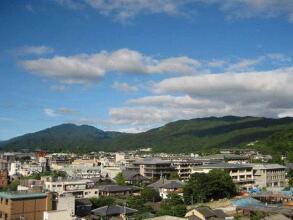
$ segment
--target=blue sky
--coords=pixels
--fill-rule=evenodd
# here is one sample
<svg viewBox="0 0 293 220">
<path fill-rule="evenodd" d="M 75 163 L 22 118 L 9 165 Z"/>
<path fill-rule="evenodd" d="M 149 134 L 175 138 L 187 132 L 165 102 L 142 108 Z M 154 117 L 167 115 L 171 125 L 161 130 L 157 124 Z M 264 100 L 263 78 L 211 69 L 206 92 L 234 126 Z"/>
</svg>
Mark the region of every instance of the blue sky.
<svg viewBox="0 0 293 220">
<path fill-rule="evenodd" d="M 293 78 L 292 42 L 293 36 L 293 4 L 291 0 L 181 0 L 117 0 L 38 0 L 32 1 L 5 0 L 0 3 L 0 128 L 0 141 L 19 135 L 63 123 L 90 124 L 102 129 L 135 132 L 143 131 L 175 120 L 211 116 L 236 115 L 247 115 L 271 117 L 293 116 L 292 86 Z"/>
</svg>

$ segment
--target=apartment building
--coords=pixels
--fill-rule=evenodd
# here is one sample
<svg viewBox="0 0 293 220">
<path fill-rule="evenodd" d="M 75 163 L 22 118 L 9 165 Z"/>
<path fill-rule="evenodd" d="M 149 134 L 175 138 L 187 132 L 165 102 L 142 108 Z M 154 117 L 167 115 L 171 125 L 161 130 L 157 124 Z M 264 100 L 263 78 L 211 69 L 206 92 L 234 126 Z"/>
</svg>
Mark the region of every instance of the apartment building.
<svg viewBox="0 0 293 220">
<path fill-rule="evenodd" d="M 54 192 L 58 193 L 58 195 L 72 194 L 73 195 L 77 198 L 89 198 L 98 196 L 98 190 L 95 186 L 94 182 L 90 180 L 84 180 L 80 179 L 82 180 L 65 180 L 49 181 L 45 181 L 45 189 Z"/>
<path fill-rule="evenodd" d="M 178 158 L 180 159 L 172 160 L 172 167 L 177 171 L 179 179 L 181 180 L 185 180 L 189 179 L 189 178 L 191 174 L 192 168 L 196 166 L 200 166 L 203 165 L 203 162 L 198 160 L 186 159 L 182 159 Z"/>
<path fill-rule="evenodd" d="M 253 169 L 252 165 L 246 164 L 216 163 L 218 164 L 210 164 L 194 167 L 192 169 L 192 173 L 207 173 L 214 169 L 220 169 L 226 171 L 231 177 L 233 181 L 234 182 L 239 185 L 242 189 L 249 189 L 253 187 L 254 183 L 253 173 Z"/>
<path fill-rule="evenodd" d="M 163 160 L 159 158 L 142 158 L 144 159 L 137 160 L 127 167 L 128 170 L 132 170 L 137 172 L 149 179 L 158 179 L 161 177 L 169 177 L 171 172 L 175 170 L 174 169 L 171 165 L 171 161 Z"/>
<path fill-rule="evenodd" d="M 52 210 L 52 195 L 45 193 L 39 193 L 17 192 L 0 192 L 0 220 L 14 220 L 18 219 L 33 220 L 43 220 L 43 212 Z"/>
<path fill-rule="evenodd" d="M 253 171 L 255 180 L 255 184 L 260 187 L 281 187 L 285 186 L 286 182 L 285 181 L 286 171 L 286 167 L 278 164 L 253 164 Z"/>
</svg>

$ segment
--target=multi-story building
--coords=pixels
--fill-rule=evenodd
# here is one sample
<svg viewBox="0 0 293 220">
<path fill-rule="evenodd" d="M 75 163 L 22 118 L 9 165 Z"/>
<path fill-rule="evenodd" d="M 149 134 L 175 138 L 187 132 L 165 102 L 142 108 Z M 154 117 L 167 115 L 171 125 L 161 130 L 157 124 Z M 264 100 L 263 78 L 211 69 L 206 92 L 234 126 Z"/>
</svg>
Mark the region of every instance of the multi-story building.
<svg viewBox="0 0 293 220">
<path fill-rule="evenodd" d="M 50 191 L 58 193 L 58 195 L 72 194 L 73 195 L 77 198 L 86 198 L 97 197 L 98 195 L 98 190 L 95 186 L 94 182 L 90 180 L 60 180 L 54 181 L 48 180 L 50 181 L 45 181 L 45 189 Z"/>
<path fill-rule="evenodd" d="M 192 167 L 197 166 L 203 165 L 203 162 L 198 160 L 186 159 L 179 159 L 177 160 L 172 160 L 172 167 L 177 171 L 179 179 L 182 180 L 186 180 L 190 177 L 192 169 Z"/>
<path fill-rule="evenodd" d="M 285 183 L 286 167 L 278 164 L 253 164 L 253 171 L 256 185 L 262 187 L 281 187 L 285 186 Z"/>
<path fill-rule="evenodd" d="M 39 193 L 17 192 L 0 192 L 0 220 L 14 220 L 18 219 L 33 220 L 43 220 L 43 212 L 46 211 L 52 210 L 52 195 L 49 193 Z"/>
<path fill-rule="evenodd" d="M 216 164 L 210 164 L 194 167 L 192 169 L 192 173 L 209 173 L 211 170 L 216 169 L 220 169 L 226 171 L 231 177 L 234 183 L 238 184 L 242 189 L 249 189 L 253 187 L 254 183 L 253 173 L 253 169 L 252 165 L 246 164 L 238 164 L 222 163 L 218 163 Z"/>
<path fill-rule="evenodd" d="M 174 169 L 171 165 L 171 162 L 166 160 L 164 160 L 157 158 L 146 158 L 138 160 L 137 160 L 132 163 L 132 165 L 128 166 L 127 169 L 135 171 L 146 177 L 150 179 L 158 179 L 161 177 L 169 177 L 171 172 L 175 170 Z"/>
</svg>

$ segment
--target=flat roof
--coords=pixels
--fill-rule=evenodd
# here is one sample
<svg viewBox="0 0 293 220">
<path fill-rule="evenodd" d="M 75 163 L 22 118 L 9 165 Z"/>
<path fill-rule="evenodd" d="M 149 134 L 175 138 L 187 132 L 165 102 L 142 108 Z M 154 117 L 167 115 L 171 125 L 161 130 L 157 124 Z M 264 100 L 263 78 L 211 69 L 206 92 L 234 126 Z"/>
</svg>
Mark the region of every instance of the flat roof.
<svg viewBox="0 0 293 220">
<path fill-rule="evenodd" d="M 222 169 L 237 169 L 246 168 L 250 168 L 254 167 L 252 165 L 244 164 L 239 164 L 223 163 L 218 163 L 214 164 L 210 164 L 199 166 L 194 167 L 195 169 L 198 168 L 213 168 L 217 169 L 215 168 Z"/>
<path fill-rule="evenodd" d="M 16 192 L 0 192 L 0 198 L 10 199 L 15 200 L 21 199 L 25 199 L 42 198 L 47 197 L 47 195 L 46 193 L 38 192 L 37 193 L 31 192 L 22 192 L 18 191 Z"/>
<path fill-rule="evenodd" d="M 171 161 L 163 160 L 159 158 L 155 158 L 151 157 L 149 158 L 145 158 L 138 160 L 137 159 L 134 163 L 133 161 L 133 164 L 151 164 L 149 165 L 154 164 L 171 164 Z"/>
</svg>

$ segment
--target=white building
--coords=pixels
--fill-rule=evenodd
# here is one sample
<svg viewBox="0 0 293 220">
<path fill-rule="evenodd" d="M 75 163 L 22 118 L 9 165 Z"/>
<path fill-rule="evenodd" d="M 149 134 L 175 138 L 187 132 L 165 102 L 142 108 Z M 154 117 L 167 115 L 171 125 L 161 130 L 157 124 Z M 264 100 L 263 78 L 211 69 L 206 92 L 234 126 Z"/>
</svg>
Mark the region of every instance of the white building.
<svg viewBox="0 0 293 220">
<path fill-rule="evenodd" d="M 52 211 L 45 211 L 43 214 L 43 220 L 72 220 L 75 219 L 71 216 L 69 211 L 67 210 L 54 210 Z"/>
<path fill-rule="evenodd" d="M 71 194 L 75 196 L 77 198 L 85 198 L 98 197 L 99 193 L 97 188 L 95 188 L 94 182 L 90 180 L 68 180 L 62 181 L 64 180 L 59 180 L 57 181 L 46 181 L 45 184 L 45 189 L 50 191 L 52 192 L 56 192 L 60 195 Z"/>
</svg>

